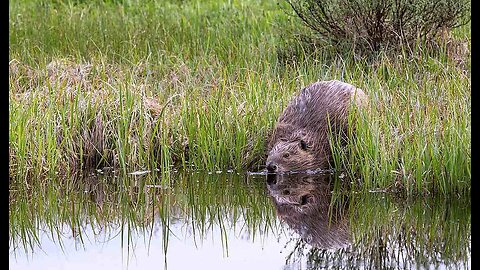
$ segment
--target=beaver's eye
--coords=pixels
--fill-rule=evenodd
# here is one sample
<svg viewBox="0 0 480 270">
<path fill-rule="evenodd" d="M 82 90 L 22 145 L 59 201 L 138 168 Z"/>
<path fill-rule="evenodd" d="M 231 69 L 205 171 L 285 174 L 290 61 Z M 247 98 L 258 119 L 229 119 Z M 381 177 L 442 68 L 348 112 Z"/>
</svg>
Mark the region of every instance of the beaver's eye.
<svg viewBox="0 0 480 270">
<path fill-rule="evenodd" d="M 285 158 L 289 158 L 290 154 L 288 153 L 286 153 L 282 156 Z"/>
</svg>

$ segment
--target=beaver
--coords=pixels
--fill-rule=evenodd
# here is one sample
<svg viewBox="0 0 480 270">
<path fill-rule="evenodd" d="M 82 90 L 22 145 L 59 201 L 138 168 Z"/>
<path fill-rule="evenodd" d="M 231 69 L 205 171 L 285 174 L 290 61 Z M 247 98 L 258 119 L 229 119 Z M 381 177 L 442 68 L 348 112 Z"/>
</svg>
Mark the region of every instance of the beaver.
<svg viewBox="0 0 480 270">
<path fill-rule="evenodd" d="M 340 134 L 342 139 L 346 139 L 348 132 L 348 117 L 350 105 L 364 106 L 367 102 L 367 97 L 362 90 L 350 84 L 336 80 L 315 82 L 302 89 L 299 95 L 291 101 L 279 117 L 267 147 L 268 154 L 266 168 L 269 172 L 282 172 L 327 169 L 330 163 L 331 152 L 328 134 Z"/>
</svg>

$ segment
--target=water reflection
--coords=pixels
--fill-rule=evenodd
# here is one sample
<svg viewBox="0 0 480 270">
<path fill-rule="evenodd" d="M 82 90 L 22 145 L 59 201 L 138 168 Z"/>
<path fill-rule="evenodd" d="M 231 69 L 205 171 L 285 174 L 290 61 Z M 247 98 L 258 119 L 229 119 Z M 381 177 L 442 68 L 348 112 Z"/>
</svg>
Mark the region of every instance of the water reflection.
<svg viewBox="0 0 480 270">
<path fill-rule="evenodd" d="M 278 216 L 283 221 L 293 230 L 298 233 L 303 240 L 310 245 L 320 249 L 334 249 L 343 248 L 349 246 L 351 242 L 351 238 L 348 225 L 348 218 L 346 214 L 346 204 L 331 204 L 332 194 L 331 175 L 321 174 L 310 175 L 306 174 L 285 174 L 281 175 L 268 175 L 267 180 L 267 186 Z"/>
<path fill-rule="evenodd" d="M 11 189 L 9 196 L 9 240 L 11 269 L 56 269 L 64 267 L 70 269 L 103 269 L 106 263 L 116 269 L 188 269 L 192 268 L 213 269 L 408 269 L 414 268 L 470 269 L 470 198 L 452 200 L 441 198 L 418 198 L 414 200 L 405 200 L 386 194 L 355 194 L 347 191 L 343 193 L 335 185 L 343 181 L 331 175 L 279 175 L 274 177 L 262 175 L 245 176 L 241 173 L 217 173 L 182 172 L 165 179 L 153 174 L 138 176 L 125 176 L 89 174 L 84 178 L 68 183 L 61 179 L 52 179 L 47 183 L 27 190 Z"/>
<path fill-rule="evenodd" d="M 295 265 L 294 269 L 470 269 L 470 198 L 453 199 L 432 197 L 428 198 L 415 198 L 406 200 L 391 194 L 367 194 L 343 193 L 338 184 L 346 180 L 336 178 L 331 175 L 287 174 L 285 175 L 267 175 L 267 187 L 278 218 L 298 235 L 291 238 L 294 243 L 286 258 L 286 265 Z"/>
</svg>

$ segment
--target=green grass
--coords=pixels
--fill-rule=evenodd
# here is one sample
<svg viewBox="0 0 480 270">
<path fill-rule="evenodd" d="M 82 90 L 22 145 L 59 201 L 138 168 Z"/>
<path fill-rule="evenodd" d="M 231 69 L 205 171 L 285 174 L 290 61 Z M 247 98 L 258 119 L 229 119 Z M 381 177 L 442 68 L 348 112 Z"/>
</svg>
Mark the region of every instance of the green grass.
<svg viewBox="0 0 480 270">
<path fill-rule="evenodd" d="M 356 183 L 370 189 L 377 187 L 406 190 L 410 194 L 415 192 L 448 194 L 454 192 L 469 192 L 471 175 L 471 115 L 470 78 L 462 70 L 433 58 L 429 59 L 420 65 L 414 66 L 405 62 L 392 63 L 389 59 L 384 58 L 379 61 L 379 68 L 369 69 L 365 74 L 355 70 L 347 76 L 347 80 L 367 91 L 370 98 L 369 109 L 363 112 L 357 112 L 356 135 L 345 152 L 338 147 L 334 149 L 337 159 L 337 166 L 346 168 L 350 172 L 357 172 L 364 177 Z"/>
<path fill-rule="evenodd" d="M 333 55 L 328 48 L 318 53 L 315 59 L 300 49 L 294 55 L 300 60 L 287 66 L 278 55 L 288 46 L 285 39 L 300 28 L 300 23 L 284 14 L 285 3 L 278 4 L 274 1 L 100 1 L 12 1 L 9 6 L 9 149 L 11 188 L 27 189 L 33 180 L 70 175 L 83 168 L 108 166 L 119 167 L 123 172 L 158 168 L 167 174 L 172 166 L 211 170 L 236 169 L 260 169 L 265 157 L 265 142 L 278 116 L 291 98 L 304 86 L 318 80 L 340 79 L 363 88 L 370 98 L 369 108 L 361 115 L 355 141 L 347 151 L 348 155 L 338 154 L 337 160 L 353 173 L 363 190 L 400 186 L 409 193 L 438 192 L 444 194 L 469 193 L 471 176 L 470 133 L 470 61 L 467 55 L 459 65 L 443 51 L 435 55 L 419 49 L 414 56 L 380 57 L 372 63 L 346 55 Z M 456 40 L 465 41 L 470 46 L 470 29 L 467 25 L 454 33 Z"/>
</svg>

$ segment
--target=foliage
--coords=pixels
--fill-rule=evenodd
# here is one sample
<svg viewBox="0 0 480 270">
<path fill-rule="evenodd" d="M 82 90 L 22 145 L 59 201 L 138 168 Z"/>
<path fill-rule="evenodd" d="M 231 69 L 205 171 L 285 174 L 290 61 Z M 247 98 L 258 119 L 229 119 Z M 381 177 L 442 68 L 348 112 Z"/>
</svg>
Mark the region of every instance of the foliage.
<svg viewBox="0 0 480 270">
<path fill-rule="evenodd" d="M 438 36 L 454 28 L 467 24 L 470 20 L 470 1 L 460 0 L 427 1 L 423 0 L 335 0 L 331 1 L 317 0 L 286 0 L 306 26 L 313 30 L 314 34 L 308 37 L 313 44 L 318 39 L 328 41 L 336 46 L 352 48 L 363 54 L 392 48 L 411 47 L 417 44 L 431 43 Z"/>
</svg>

